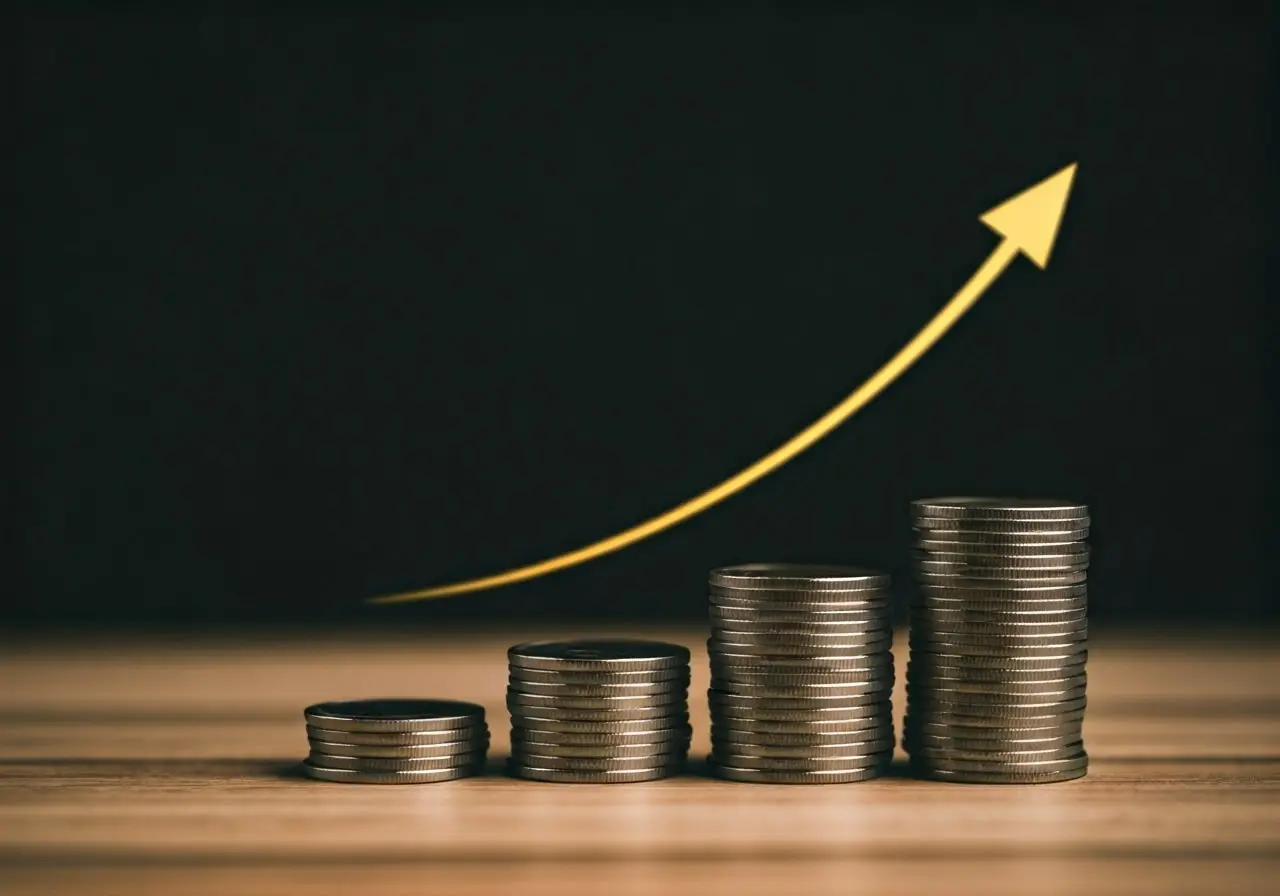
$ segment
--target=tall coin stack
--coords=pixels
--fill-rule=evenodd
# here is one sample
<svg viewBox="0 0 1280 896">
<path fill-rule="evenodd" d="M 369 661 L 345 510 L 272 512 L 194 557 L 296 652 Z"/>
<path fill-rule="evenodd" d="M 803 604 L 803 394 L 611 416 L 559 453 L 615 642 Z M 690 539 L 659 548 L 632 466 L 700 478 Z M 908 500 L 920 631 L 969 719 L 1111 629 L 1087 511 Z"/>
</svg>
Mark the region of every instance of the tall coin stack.
<svg viewBox="0 0 1280 896">
<path fill-rule="evenodd" d="M 688 648 L 662 642 L 622 639 L 522 643 L 509 649 L 509 681 L 507 704 L 512 720 L 509 772 L 516 777 L 560 783 L 619 783 L 657 780 L 679 772 L 686 761 L 691 739 L 687 698 L 690 676 Z"/>
<path fill-rule="evenodd" d="M 894 745 L 891 694 L 894 682 L 891 611 L 888 575 L 851 567 L 757 564 L 714 569 L 709 578 L 711 637 L 708 642 L 711 676 L 709 693 L 712 751 L 707 761 L 713 774 L 734 781 L 799 784 L 846 783 L 878 777 L 890 766 Z"/>
<path fill-rule="evenodd" d="M 926 778 L 974 783 L 1048 783 L 1084 777 L 1089 763 L 1081 734 L 1086 703 L 1088 507 L 1062 502 L 964 497 L 921 500 L 912 504 L 918 590 L 912 605 L 904 745 L 916 773 Z"/>
<path fill-rule="evenodd" d="M 472 776 L 483 770 L 490 739 L 483 706 L 460 701 L 428 699 L 376 699 L 316 704 L 303 710 L 310 753 L 302 768 L 310 777 L 330 781 L 375 784 L 432 783 Z"/>
</svg>

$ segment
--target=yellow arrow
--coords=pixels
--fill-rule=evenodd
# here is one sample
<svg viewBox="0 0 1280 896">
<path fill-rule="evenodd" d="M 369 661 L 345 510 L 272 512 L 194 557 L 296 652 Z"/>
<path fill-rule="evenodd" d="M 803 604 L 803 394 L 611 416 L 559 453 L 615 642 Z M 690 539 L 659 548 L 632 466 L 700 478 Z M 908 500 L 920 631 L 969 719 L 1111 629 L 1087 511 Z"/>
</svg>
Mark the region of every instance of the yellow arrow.
<svg viewBox="0 0 1280 896">
<path fill-rule="evenodd" d="M 417 591 L 374 598 L 373 603 L 401 603 L 477 591 L 520 582 L 578 565 L 623 548 L 680 523 L 709 508 L 766 476 L 809 448 L 874 399 L 931 348 L 981 296 L 1021 251 L 1042 270 L 1048 263 L 1077 167 L 1074 163 L 987 212 L 979 220 L 1004 238 L 953 298 L 896 355 L 840 403 L 792 439 L 722 483 L 667 512 L 617 534 L 562 555 L 494 575 Z"/>
</svg>

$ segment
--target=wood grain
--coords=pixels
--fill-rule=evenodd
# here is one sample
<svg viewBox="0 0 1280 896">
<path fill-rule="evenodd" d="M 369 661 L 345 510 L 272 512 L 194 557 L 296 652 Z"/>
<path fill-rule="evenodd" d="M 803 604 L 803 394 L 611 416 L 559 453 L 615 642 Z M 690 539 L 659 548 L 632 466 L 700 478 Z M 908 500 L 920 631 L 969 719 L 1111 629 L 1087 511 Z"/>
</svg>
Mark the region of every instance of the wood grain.
<svg viewBox="0 0 1280 896">
<path fill-rule="evenodd" d="M 511 632 L 10 640 L 0 658 L 0 869 L 5 893 L 450 893 L 704 893 L 934 892 L 1280 893 L 1280 651 L 1268 633 L 1100 634 L 1092 643 L 1086 740 L 1093 760 L 1087 779 L 1040 787 L 979 787 L 922 782 L 899 776 L 846 786 L 774 787 L 724 783 L 693 774 L 661 782 L 620 786 L 547 785 L 492 776 L 440 785 L 375 787 L 324 784 L 299 778 L 295 764 L 306 752 L 300 709 L 317 700 L 383 695 L 435 695 L 477 700 L 490 710 L 495 759 L 507 750 L 505 648 L 513 642 L 556 632 Z M 693 718 L 705 720 L 706 665 L 701 631 L 638 631 L 627 632 L 679 641 L 694 649 Z M 694 752 L 706 752 L 706 725 L 698 724 Z"/>
</svg>

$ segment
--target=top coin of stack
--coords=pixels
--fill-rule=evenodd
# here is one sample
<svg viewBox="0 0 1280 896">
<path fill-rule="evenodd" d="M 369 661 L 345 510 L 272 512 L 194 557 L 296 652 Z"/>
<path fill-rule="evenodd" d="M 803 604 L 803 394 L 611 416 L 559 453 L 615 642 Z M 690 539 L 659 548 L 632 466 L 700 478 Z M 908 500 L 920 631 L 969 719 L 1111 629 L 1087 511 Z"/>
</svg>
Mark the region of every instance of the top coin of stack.
<svg viewBox="0 0 1280 896">
<path fill-rule="evenodd" d="M 712 681 L 709 691 L 712 751 L 708 761 L 713 773 L 729 780 L 765 783 L 846 783 L 880 776 L 888 767 L 894 748 L 891 696 L 894 679 L 889 576 L 855 567 L 754 564 L 713 570 L 709 580 L 712 636 L 708 642 Z"/>
<path fill-rule="evenodd" d="M 1088 507 L 1067 502 L 981 498 L 940 498 L 913 502 L 918 590 L 911 607 L 910 661 L 907 674 L 908 706 L 903 742 L 916 772 L 927 778 L 977 783 L 1046 783 L 1083 777 L 1089 762 L 1081 737 L 1086 701 L 1087 615 Z"/>
<path fill-rule="evenodd" d="M 679 772 L 686 759 L 691 739 L 687 699 L 690 654 L 687 648 L 662 642 L 622 639 L 522 643 L 508 650 L 510 680 L 506 702 L 512 718 L 510 773 L 520 778 L 565 783 L 618 783 L 656 780 Z"/>
<path fill-rule="evenodd" d="M 428 783 L 452 780 L 477 774 L 483 769 L 489 744 L 489 734 L 483 707 L 476 704 L 453 700 L 389 698 L 315 704 L 303 710 L 311 753 L 302 766 L 308 775 L 321 780 L 373 784 Z"/>
</svg>

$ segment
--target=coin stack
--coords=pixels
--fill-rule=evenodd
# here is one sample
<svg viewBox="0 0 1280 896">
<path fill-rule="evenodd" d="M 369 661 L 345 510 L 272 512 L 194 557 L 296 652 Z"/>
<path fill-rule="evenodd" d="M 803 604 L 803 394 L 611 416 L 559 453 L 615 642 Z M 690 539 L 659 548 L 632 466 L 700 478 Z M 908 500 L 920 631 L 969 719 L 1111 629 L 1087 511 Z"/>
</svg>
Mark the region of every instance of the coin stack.
<svg viewBox="0 0 1280 896">
<path fill-rule="evenodd" d="M 852 567 L 755 564 L 713 570 L 709 580 L 712 636 L 708 642 L 711 673 L 710 702 L 712 753 L 707 759 L 712 773 L 729 780 L 764 783 L 847 783 L 877 777 L 888 769 L 894 746 L 891 698 L 894 676 L 889 576 Z"/>
<path fill-rule="evenodd" d="M 940 498 L 913 502 L 912 511 L 919 587 L 911 608 L 910 659 L 907 674 L 907 714 L 903 742 L 915 772 L 926 778 L 974 783 L 1047 783 L 1075 779 L 1087 774 L 1088 758 L 1081 736 L 1086 699 L 1088 514 L 1086 505 L 1024 499 Z"/>
<path fill-rule="evenodd" d="M 303 710 L 311 753 L 302 766 L 310 777 L 328 781 L 374 784 L 403 784 L 448 781 L 477 774 L 483 769 L 489 744 L 489 733 L 484 708 L 476 704 L 452 700 L 395 698 L 320 703 Z"/>
<path fill-rule="evenodd" d="M 657 780 L 680 772 L 686 760 L 691 740 L 687 697 L 690 677 L 690 652 L 682 646 L 653 641 L 621 639 L 598 639 L 573 641 L 524 643 L 508 649 L 509 681 L 507 704 L 512 720 L 510 774 L 532 780 L 566 783 L 619 783 Z"/>
</svg>

